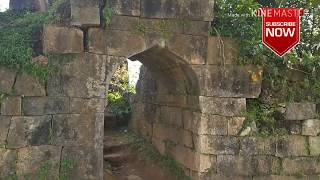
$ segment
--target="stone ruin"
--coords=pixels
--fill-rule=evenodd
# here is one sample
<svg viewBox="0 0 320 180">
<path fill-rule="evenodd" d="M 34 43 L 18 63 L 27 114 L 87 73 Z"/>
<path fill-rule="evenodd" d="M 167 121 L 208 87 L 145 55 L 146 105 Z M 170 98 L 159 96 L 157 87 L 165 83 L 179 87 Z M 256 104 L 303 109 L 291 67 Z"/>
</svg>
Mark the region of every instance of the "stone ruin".
<svg viewBox="0 0 320 180">
<path fill-rule="evenodd" d="M 52 54 L 57 57 L 48 61 L 58 66 L 58 72 L 50 77 L 48 83 L 44 86 L 28 74 L 15 72 L 0 66 L 0 91 L 9 93 L 14 89 L 14 95 L 7 97 L 1 105 L 0 130 L 0 179 L 10 178 L 15 173 L 20 180 L 26 175 L 31 179 L 37 179 L 36 171 L 46 162 L 50 162 L 51 167 L 49 179 L 56 179 L 62 172 L 61 163 L 68 159 L 74 161 L 75 166 L 71 171 L 71 179 L 80 180 L 103 180 L 103 150 L 104 110 L 109 80 L 117 63 L 127 59 L 140 61 L 144 64 L 137 87 L 137 93 L 132 102 L 133 116 L 130 123 L 131 128 L 146 138 L 150 139 L 161 154 L 168 154 L 176 160 L 190 177 L 201 180 L 228 179 L 295 179 L 300 172 L 307 179 L 317 179 L 320 172 L 319 156 L 320 152 L 320 121 L 316 119 L 316 105 L 311 103 L 291 103 L 284 110 L 288 124 L 292 125 L 293 134 L 285 138 L 265 138 L 242 134 L 247 99 L 260 96 L 263 71 L 261 67 L 236 65 L 235 60 L 237 48 L 231 39 L 209 36 L 210 23 L 213 19 L 213 0 L 108 0 L 104 2 L 96 0 L 70 0 L 70 23 L 62 25 L 47 25 L 43 27 L 42 36 L 43 54 Z M 107 28 L 102 28 L 102 10 L 106 5 L 114 13 Z M 45 10 L 49 2 L 36 0 L 28 0 L 25 6 L 38 10 Z M 22 1 L 12 0 L 11 8 L 15 8 L 14 4 Z M 16 9 L 23 8 L 20 3 Z M 34 6 L 41 4 L 45 6 Z"/>
</svg>

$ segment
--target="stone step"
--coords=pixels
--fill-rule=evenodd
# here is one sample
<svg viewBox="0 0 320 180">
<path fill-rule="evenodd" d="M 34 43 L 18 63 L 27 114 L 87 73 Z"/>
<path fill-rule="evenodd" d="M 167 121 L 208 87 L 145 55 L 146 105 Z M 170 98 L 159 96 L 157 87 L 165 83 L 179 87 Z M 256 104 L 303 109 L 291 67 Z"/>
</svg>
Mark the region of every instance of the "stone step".
<svg viewBox="0 0 320 180">
<path fill-rule="evenodd" d="M 126 152 L 121 152 L 117 153 L 109 154 L 104 155 L 104 160 L 111 164 L 112 167 L 118 167 L 125 163 L 129 162 L 133 160 L 132 156 L 128 155 L 130 154 Z"/>
<path fill-rule="evenodd" d="M 118 144 L 105 144 L 104 147 L 104 154 L 110 154 L 114 153 L 127 149 L 131 148 L 129 146 L 131 145 L 128 143 L 120 143 Z"/>
</svg>

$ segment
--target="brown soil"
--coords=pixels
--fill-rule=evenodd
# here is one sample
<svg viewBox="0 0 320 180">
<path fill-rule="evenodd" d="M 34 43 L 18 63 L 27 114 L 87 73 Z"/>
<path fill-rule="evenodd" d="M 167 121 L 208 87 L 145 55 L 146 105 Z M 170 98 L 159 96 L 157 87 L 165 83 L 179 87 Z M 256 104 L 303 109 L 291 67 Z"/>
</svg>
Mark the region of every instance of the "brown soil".
<svg viewBox="0 0 320 180">
<path fill-rule="evenodd" d="M 137 153 L 134 149 L 130 148 L 130 145 L 127 140 L 123 135 L 124 132 L 111 131 L 107 131 L 105 134 L 105 144 L 104 161 L 105 159 L 104 167 L 105 171 L 104 176 L 104 180 L 176 180 L 176 178 L 168 171 L 163 167 L 160 166 L 159 163 L 149 160 L 148 160 Z"/>
</svg>

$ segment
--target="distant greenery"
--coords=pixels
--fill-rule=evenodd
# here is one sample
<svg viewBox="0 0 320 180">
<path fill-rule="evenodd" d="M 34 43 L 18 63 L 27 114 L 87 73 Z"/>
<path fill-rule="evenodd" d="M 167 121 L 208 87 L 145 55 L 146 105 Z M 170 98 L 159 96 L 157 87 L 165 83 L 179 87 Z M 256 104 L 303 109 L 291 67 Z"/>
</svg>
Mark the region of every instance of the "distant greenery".
<svg viewBox="0 0 320 180">
<path fill-rule="evenodd" d="M 135 87 L 130 86 L 129 84 L 129 80 L 128 67 L 126 62 L 122 64 L 121 64 L 114 74 L 111 80 L 110 86 L 108 92 L 108 107 L 114 115 L 115 115 L 122 118 L 129 118 L 131 115 L 130 99 L 130 95 L 135 94 Z"/>
<path fill-rule="evenodd" d="M 51 67 L 32 62 L 32 57 L 38 54 L 33 50 L 35 49 L 34 44 L 40 40 L 39 33 L 44 24 L 47 24 L 56 20 L 60 17 L 57 14 L 57 9 L 63 1 L 61 0 L 56 0 L 51 7 L 47 12 L 33 12 L 25 10 L 17 11 L 12 11 L 0 12 L 0 65 L 2 65 L 15 70 L 28 73 L 36 77 L 41 81 L 45 81 L 48 76 L 51 72 Z"/>
</svg>

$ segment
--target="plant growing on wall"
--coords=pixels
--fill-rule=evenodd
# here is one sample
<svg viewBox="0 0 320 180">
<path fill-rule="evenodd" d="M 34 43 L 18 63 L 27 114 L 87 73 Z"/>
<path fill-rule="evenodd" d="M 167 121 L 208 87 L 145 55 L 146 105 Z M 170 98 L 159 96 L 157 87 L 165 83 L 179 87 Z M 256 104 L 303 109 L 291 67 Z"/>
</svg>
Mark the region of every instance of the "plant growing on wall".
<svg viewBox="0 0 320 180">
<path fill-rule="evenodd" d="M 5 66 L 11 69 L 19 71 L 28 73 L 36 77 L 43 82 L 47 79 L 48 75 L 53 71 L 49 66 L 40 64 L 32 61 L 33 57 L 39 55 L 35 50 L 35 44 L 40 40 L 39 33 L 43 25 L 51 22 L 56 21 L 59 16 L 57 16 L 57 8 L 65 1 L 59 0 L 55 0 L 50 9 L 46 12 L 33 12 L 25 10 L 19 11 L 8 11 L 0 13 L 0 65 Z"/>
<path fill-rule="evenodd" d="M 264 67 L 263 89 L 258 101 L 248 101 L 248 111 L 246 115 L 248 121 L 258 121 L 257 125 L 261 127 L 268 127 L 263 130 L 260 127 L 260 131 L 264 131 L 264 134 L 274 133 L 280 128 L 279 124 L 275 121 L 276 116 L 277 104 L 288 101 L 313 101 L 320 104 L 320 9 L 320 2 L 314 0 L 308 1 L 300 0 L 296 1 L 290 0 L 285 1 L 263 0 L 258 1 L 252 0 L 216 0 L 215 12 L 216 16 L 212 24 L 210 35 L 217 36 L 230 37 L 236 39 L 239 49 L 237 63 L 241 65 L 250 64 L 256 64 Z M 298 7 L 305 8 L 305 14 L 301 19 L 301 44 L 284 57 L 278 57 L 261 43 L 261 18 L 255 15 L 256 8 L 263 7 Z M 268 122 L 270 126 L 263 126 Z"/>
</svg>

